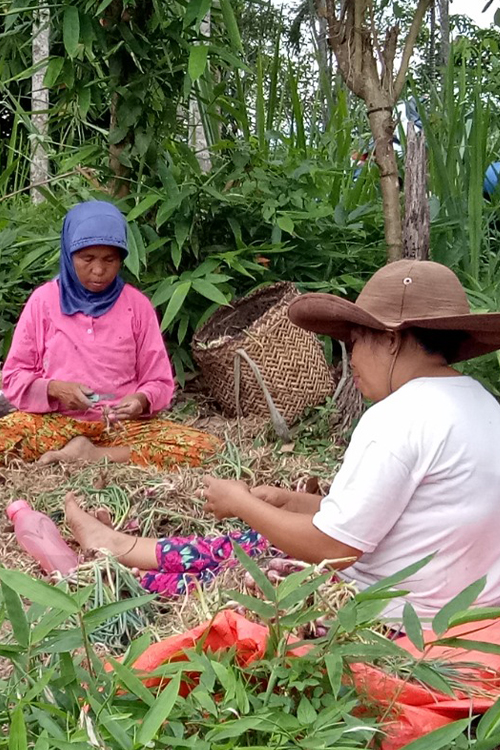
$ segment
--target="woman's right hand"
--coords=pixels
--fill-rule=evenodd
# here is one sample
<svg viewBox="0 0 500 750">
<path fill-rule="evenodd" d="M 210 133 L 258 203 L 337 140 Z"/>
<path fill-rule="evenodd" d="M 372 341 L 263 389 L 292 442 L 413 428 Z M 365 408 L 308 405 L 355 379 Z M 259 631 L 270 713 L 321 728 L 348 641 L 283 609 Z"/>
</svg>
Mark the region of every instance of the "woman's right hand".
<svg viewBox="0 0 500 750">
<path fill-rule="evenodd" d="M 88 398 L 93 392 L 91 388 L 80 383 L 57 380 L 50 380 L 48 387 L 48 394 L 50 398 L 58 401 L 69 410 L 85 410 L 91 407 L 92 403 Z"/>
<path fill-rule="evenodd" d="M 253 488 L 249 491 L 256 497 L 275 507 L 284 507 L 290 499 L 291 491 L 274 486 L 262 485 Z"/>
</svg>

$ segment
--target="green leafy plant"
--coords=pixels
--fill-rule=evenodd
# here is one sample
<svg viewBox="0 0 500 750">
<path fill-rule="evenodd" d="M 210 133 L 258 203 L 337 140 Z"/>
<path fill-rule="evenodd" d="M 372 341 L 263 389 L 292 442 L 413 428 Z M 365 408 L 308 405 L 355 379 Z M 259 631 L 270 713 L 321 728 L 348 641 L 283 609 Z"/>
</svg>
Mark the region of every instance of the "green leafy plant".
<svg viewBox="0 0 500 750">
<path fill-rule="evenodd" d="M 154 597 L 146 595 L 91 608 L 92 585 L 69 591 L 63 582 L 55 588 L 17 571 L 0 568 L 1 617 L 10 624 L 0 644 L 0 656 L 9 666 L 0 682 L 0 719 L 8 731 L 0 740 L 0 748 L 86 748 L 90 746 L 129 750 L 150 747 L 238 747 L 327 748 L 331 747 L 362 748 L 385 732 L 366 695 L 357 692 L 349 676 L 351 663 L 367 662 L 451 694 L 454 681 L 446 676 L 446 665 L 414 659 L 393 641 L 381 637 L 375 626 L 382 610 L 395 595 L 402 595 L 397 586 L 426 563 L 426 559 L 362 592 L 338 611 L 331 611 L 327 636 L 308 642 L 308 649 L 292 656 L 289 650 L 301 645 L 290 641 L 293 630 L 317 617 L 320 590 L 332 572 L 319 573 L 313 565 L 291 574 L 275 588 L 253 560 L 237 547 L 236 554 L 261 591 L 263 598 L 228 592 L 228 596 L 241 602 L 269 627 L 268 648 L 262 658 L 246 666 L 237 660 L 233 651 L 213 653 L 196 648 L 186 652 L 186 660 L 167 663 L 148 675 L 159 679 L 159 692 L 147 688 L 131 666 L 151 641 L 146 633 L 130 643 L 121 660 L 108 656 L 110 670 L 96 654 L 90 636 L 110 618 L 145 605 Z M 462 747 L 493 748 L 499 741 L 500 700 L 477 723 L 474 736 L 470 734 L 470 719 L 455 722 L 411 744 L 412 750 Z M 436 632 L 443 633 L 449 625 L 495 615 L 493 611 L 467 610 L 485 581 L 480 581 L 465 590 L 444 608 L 433 621 Z M 423 650 L 422 627 L 410 607 L 404 610 L 406 631 L 419 650 Z M 480 643 L 442 638 L 436 643 L 482 648 Z M 191 689 L 179 694 L 181 681 Z M 26 610 L 23 599 L 33 602 Z"/>
</svg>

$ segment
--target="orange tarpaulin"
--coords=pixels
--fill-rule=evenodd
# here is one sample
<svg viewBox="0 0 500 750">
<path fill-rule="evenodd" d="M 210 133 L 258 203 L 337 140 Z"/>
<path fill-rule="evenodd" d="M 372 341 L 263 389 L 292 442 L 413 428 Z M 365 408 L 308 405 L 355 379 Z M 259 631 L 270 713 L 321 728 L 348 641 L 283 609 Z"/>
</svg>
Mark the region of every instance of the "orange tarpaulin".
<svg viewBox="0 0 500 750">
<path fill-rule="evenodd" d="M 351 665 L 354 683 L 358 692 L 365 695 L 373 702 L 380 704 L 382 716 L 387 715 L 384 725 L 387 735 L 382 744 L 383 750 L 398 750 L 411 741 L 452 721 L 486 711 L 500 695 L 500 655 L 490 654 L 458 648 L 432 646 L 426 654 L 426 659 L 437 659 L 461 663 L 464 686 L 473 679 L 475 688 L 483 688 L 492 698 L 468 696 L 465 690 L 456 694 L 454 698 L 414 682 L 409 682 L 390 675 L 375 667 L 360 663 Z M 156 686 L 161 682 L 159 677 L 149 678 L 146 676 L 165 663 L 186 659 L 185 652 L 194 647 L 203 638 L 203 650 L 212 652 L 235 647 L 237 661 L 244 666 L 264 656 L 268 632 L 266 627 L 252 622 L 230 610 L 218 614 L 213 621 L 204 623 L 185 633 L 171 637 L 150 646 L 132 665 L 143 675 L 145 686 Z M 447 637 L 465 636 L 466 638 L 500 645 L 500 620 L 468 624 L 456 627 L 446 633 Z M 398 645 L 417 658 L 423 656 L 405 636 L 397 640 Z M 308 652 L 308 645 L 293 649 L 292 645 L 290 655 L 301 655 Z M 436 636 L 430 631 L 424 634 L 426 643 L 435 640 Z M 463 662 L 473 662 L 478 666 L 463 668 Z M 191 688 L 184 682 L 182 693 L 187 694 Z"/>
</svg>

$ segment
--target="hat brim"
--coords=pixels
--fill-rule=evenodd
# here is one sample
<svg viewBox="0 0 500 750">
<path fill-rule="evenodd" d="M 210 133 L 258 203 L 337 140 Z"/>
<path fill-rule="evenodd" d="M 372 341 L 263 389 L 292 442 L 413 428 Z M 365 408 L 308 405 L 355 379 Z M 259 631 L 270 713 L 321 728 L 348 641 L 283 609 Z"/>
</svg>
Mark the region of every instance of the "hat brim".
<svg viewBox="0 0 500 750">
<path fill-rule="evenodd" d="M 435 330 L 453 330 L 462 331 L 468 335 L 459 348 L 453 361 L 457 362 L 483 355 L 500 349 L 500 313 L 472 314 L 434 318 L 417 318 L 406 320 L 397 324 L 382 321 L 355 304 L 337 296 L 323 293 L 309 293 L 296 298 L 289 304 L 289 318 L 295 325 L 318 334 L 323 334 L 340 341 L 349 340 L 353 327 L 360 326 L 378 330 L 402 330 L 413 327 Z"/>
</svg>

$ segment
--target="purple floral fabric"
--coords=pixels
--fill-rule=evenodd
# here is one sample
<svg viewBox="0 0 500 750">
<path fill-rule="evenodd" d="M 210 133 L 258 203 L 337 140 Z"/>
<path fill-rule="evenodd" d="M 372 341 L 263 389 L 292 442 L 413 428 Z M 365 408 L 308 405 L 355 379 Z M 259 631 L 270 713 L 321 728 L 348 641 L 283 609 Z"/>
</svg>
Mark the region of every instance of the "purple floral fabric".
<svg viewBox="0 0 500 750">
<path fill-rule="evenodd" d="M 187 537 L 167 537 L 158 541 L 156 551 L 159 569 L 148 571 L 142 578 L 141 585 L 152 593 L 158 593 L 166 597 L 174 597 L 183 594 L 194 586 L 195 579 L 202 585 L 211 581 L 228 566 L 236 563 L 232 542 L 239 544 L 248 555 L 253 556 L 261 553 L 268 549 L 269 545 L 268 541 L 254 530 L 249 529 L 242 532 L 236 531 L 226 535 L 213 538 L 192 535 Z"/>
</svg>

